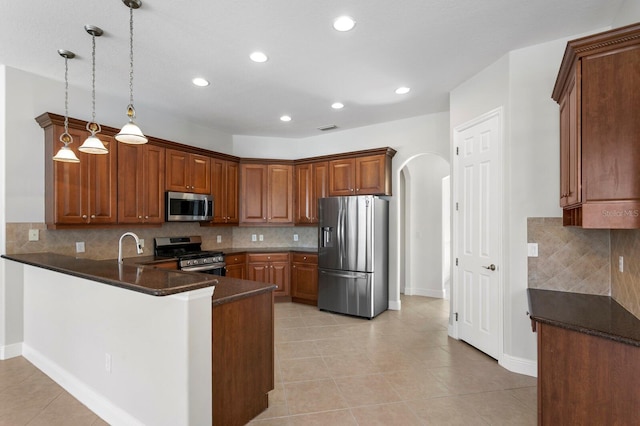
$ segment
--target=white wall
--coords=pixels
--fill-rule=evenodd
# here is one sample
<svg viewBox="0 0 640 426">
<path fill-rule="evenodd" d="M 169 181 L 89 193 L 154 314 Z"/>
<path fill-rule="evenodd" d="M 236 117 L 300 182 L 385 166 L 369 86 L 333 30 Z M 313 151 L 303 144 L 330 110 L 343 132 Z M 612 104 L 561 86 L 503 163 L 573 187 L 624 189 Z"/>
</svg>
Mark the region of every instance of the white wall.
<svg viewBox="0 0 640 426">
<path fill-rule="evenodd" d="M 615 28 L 636 23 L 640 21 L 640 1 L 636 0 L 626 0 L 621 6 L 619 11 L 612 24 L 612 28 Z"/>
<path fill-rule="evenodd" d="M 449 161 L 449 114 L 445 112 L 426 115 L 348 130 L 325 133 L 319 136 L 300 139 L 268 138 L 244 136 L 234 136 L 234 154 L 240 157 L 290 159 L 310 157 L 389 146 L 397 151 L 393 161 L 393 195 L 400 194 L 401 170 L 411 158 L 419 154 L 430 153 L 442 157 L 445 161 Z M 400 279 L 401 251 L 399 247 L 402 220 L 398 220 L 403 213 L 399 197 L 395 196 L 390 199 L 390 233 L 389 237 L 390 251 L 389 277 L 390 309 L 400 308 Z"/>
</svg>

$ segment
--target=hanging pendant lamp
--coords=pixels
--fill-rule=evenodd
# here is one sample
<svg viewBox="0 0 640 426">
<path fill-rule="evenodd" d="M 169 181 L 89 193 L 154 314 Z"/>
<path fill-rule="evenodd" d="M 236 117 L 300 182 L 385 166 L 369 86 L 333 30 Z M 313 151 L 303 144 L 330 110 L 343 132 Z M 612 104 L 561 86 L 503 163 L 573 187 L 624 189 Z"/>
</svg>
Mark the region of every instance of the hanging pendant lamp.
<svg viewBox="0 0 640 426">
<path fill-rule="evenodd" d="M 92 121 L 87 123 L 86 127 L 90 134 L 90 135 L 77 150 L 85 153 L 94 154 L 107 154 L 108 152 L 107 148 L 103 145 L 102 141 L 95 135 L 101 131 L 100 125 L 96 122 L 95 115 L 95 38 L 100 37 L 104 32 L 98 27 L 90 25 L 86 25 L 85 28 L 86 32 L 92 36 Z"/>
<path fill-rule="evenodd" d="M 129 78 L 130 100 L 127 110 L 127 115 L 129 118 L 129 122 L 125 124 L 119 133 L 114 138 L 120 142 L 131 144 L 145 144 L 148 140 L 134 121 L 135 115 L 135 110 L 133 104 L 133 9 L 137 9 L 141 7 L 142 3 L 141 0 L 122 0 L 125 5 L 129 8 L 130 14 L 130 69 Z"/>
<path fill-rule="evenodd" d="M 61 135 L 59 140 L 64 144 L 53 158 L 54 161 L 75 163 L 79 163 L 79 160 L 73 151 L 69 146 L 74 140 L 68 132 L 68 59 L 72 59 L 76 56 L 73 52 L 61 49 L 57 53 L 65 59 L 65 110 L 64 133 Z"/>
</svg>

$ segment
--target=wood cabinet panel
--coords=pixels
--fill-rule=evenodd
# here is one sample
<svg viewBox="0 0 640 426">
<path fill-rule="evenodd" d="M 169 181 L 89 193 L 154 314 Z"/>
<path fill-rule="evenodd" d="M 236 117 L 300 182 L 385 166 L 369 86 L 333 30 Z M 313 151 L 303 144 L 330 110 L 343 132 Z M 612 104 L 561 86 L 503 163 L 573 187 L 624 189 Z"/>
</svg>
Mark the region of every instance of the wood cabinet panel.
<svg viewBox="0 0 640 426">
<path fill-rule="evenodd" d="M 385 172 L 386 160 L 386 156 L 382 155 L 375 155 L 373 156 L 359 157 L 355 159 L 355 177 L 356 187 L 355 191 L 357 195 L 376 195 L 385 193 L 385 180 L 387 176 Z"/>
<path fill-rule="evenodd" d="M 239 222 L 238 199 L 238 173 L 239 167 L 237 162 L 218 159 L 213 158 L 212 161 L 212 182 L 211 186 L 214 199 L 214 213 L 212 222 L 218 224 L 236 224 Z"/>
<path fill-rule="evenodd" d="M 370 155 L 352 158 L 333 160 L 329 161 L 329 195 L 334 196 L 357 195 L 391 195 L 391 157 L 385 154 Z"/>
<path fill-rule="evenodd" d="M 297 224 L 317 224 L 318 220 L 317 207 L 319 198 L 327 197 L 329 194 L 329 169 L 327 160 L 322 162 L 303 164 L 295 166 L 294 222 Z"/>
<path fill-rule="evenodd" d="M 240 168 L 241 184 L 240 222 L 256 224 L 286 224 L 293 223 L 293 167 L 289 165 L 241 164 Z"/>
<path fill-rule="evenodd" d="M 165 149 L 150 144 L 140 145 L 133 145 L 123 144 L 119 147 L 118 158 L 118 223 L 164 223 L 164 183 Z"/>
<path fill-rule="evenodd" d="M 342 196 L 355 195 L 355 159 L 349 159 L 333 160 L 329 162 L 329 192 L 330 196 Z"/>
<path fill-rule="evenodd" d="M 170 191 L 185 192 L 190 192 L 204 194 L 211 194 L 211 159 L 205 156 L 171 149 L 166 149 L 166 190 Z"/>
<path fill-rule="evenodd" d="M 267 195 L 266 191 L 267 183 L 267 166 L 258 164 L 242 164 L 240 169 L 241 171 L 241 202 L 240 206 L 241 218 L 241 222 L 246 223 L 266 223 L 267 215 Z"/>
<path fill-rule="evenodd" d="M 538 425 L 584 424 L 637 424 L 637 408 L 640 404 L 640 387 L 636 386 L 640 379 L 640 348 L 611 340 L 537 322 L 538 342 Z"/>
<path fill-rule="evenodd" d="M 318 285 L 318 258 L 316 254 L 305 254 L 295 253 L 292 255 L 291 278 L 291 291 L 292 301 L 302 303 L 313 305 L 317 305 Z"/>
<path fill-rule="evenodd" d="M 226 266 L 225 269 L 225 276 L 233 278 L 243 279 L 247 279 L 246 254 L 235 254 L 233 255 L 229 255 L 225 257 Z"/>
<path fill-rule="evenodd" d="M 267 198 L 268 210 L 267 222 L 284 224 L 293 223 L 293 170 L 292 166 L 286 165 L 268 165 L 268 183 L 267 190 L 268 194 Z"/>
<path fill-rule="evenodd" d="M 267 283 L 275 284 L 277 288 L 274 292 L 274 296 L 290 296 L 290 270 L 289 253 L 262 253 L 258 254 L 252 253 L 247 255 L 247 279 Z"/>
</svg>

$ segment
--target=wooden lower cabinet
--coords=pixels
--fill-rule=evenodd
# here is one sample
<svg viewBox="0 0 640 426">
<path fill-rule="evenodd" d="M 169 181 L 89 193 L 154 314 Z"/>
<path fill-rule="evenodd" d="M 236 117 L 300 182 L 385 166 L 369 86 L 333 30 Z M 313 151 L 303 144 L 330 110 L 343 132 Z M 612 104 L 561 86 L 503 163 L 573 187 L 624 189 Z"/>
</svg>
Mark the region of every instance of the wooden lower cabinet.
<svg viewBox="0 0 640 426">
<path fill-rule="evenodd" d="M 538 425 L 623 425 L 638 424 L 638 409 L 640 402 L 640 348 L 635 346 L 542 323 L 535 323 L 538 336 Z"/>
<path fill-rule="evenodd" d="M 291 294 L 293 302 L 308 304 L 313 305 L 317 305 L 318 289 L 318 258 L 317 254 L 297 253 L 292 253 L 291 278 Z"/>
<path fill-rule="evenodd" d="M 247 255 L 247 279 L 260 282 L 275 284 L 277 288 L 274 292 L 274 296 L 290 296 L 290 267 L 289 252 L 285 253 L 252 253 Z"/>
<path fill-rule="evenodd" d="M 234 254 L 232 255 L 227 255 L 225 258 L 226 267 L 225 268 L 225 276 L 230 278 L 245 279 L 247 278 L 246 267 L 246 254 Z"/>
<path fill-rule="evenodd" d="M 272 291 L 218 305 L 212 306 L 212 407 L 213 425 L 228 426 L 238 426 L 245 425 L 268 407 L 268 392 L 274 389 L 274 319 Z"/>
</svg>

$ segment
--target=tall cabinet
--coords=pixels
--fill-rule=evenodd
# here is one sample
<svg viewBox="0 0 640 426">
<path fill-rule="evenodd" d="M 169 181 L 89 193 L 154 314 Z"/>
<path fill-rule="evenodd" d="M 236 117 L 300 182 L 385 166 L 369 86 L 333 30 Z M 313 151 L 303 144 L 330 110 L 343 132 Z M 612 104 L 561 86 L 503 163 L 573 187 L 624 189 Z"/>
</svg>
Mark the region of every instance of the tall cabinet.
<svg viewBox="0 0 640 426">
<path fill-rule="evenodd" d="M 293 164 L 286 164 L 242 163 L 240 167 L 241 190 L 240 205 L 240 222 L 247 224 L 270 224 L 285 225 L 293 223 Z"/>
<path fill-rule="evenodd" d="M 563 225 L 611 229 L 640 228 L 640 175 L 637 171 L 640 166 L 640 121 L 637 113 L 640 107 L 640 23 L 570 41 L 567 45 L 552 96 L 560 105 L 560 205 L 563 209 Z"/>
<path fill-rule="evenodd" d="M 67 163 L 52 161 L 45 161 L 45 207 L 45 220 L 49 228 L 63 228 L 67 226 L 90 225 L 105 225 L 117 223 L 117 152 L 118 146 L 113 137 L 106 134 L 99 134 L 100 139 L 108 150 L 108 154 L 85 154 L 77 150 L 89 133 L 84 129 L 84 121 L 69 119 L 69 134 L 74 138 L 70 147 L 81 161 L 77 163 Z M 35 119 L 45 131 L 45 157 L 51 159 L 62 145 L 59 139 L 64 131 L 64 117 L 46 112 Z"/>
<path fill-rule="evenodd" d="M 237 161 L 233 161 L 214 158 L 211 160 L 212 166 L 212 182 L 211 186 L 214 199 L 214 213 L 212 222 L 216 224 L 239 224 L 238 197 L 238 187 L 239 165 Z"/>
</svg>

